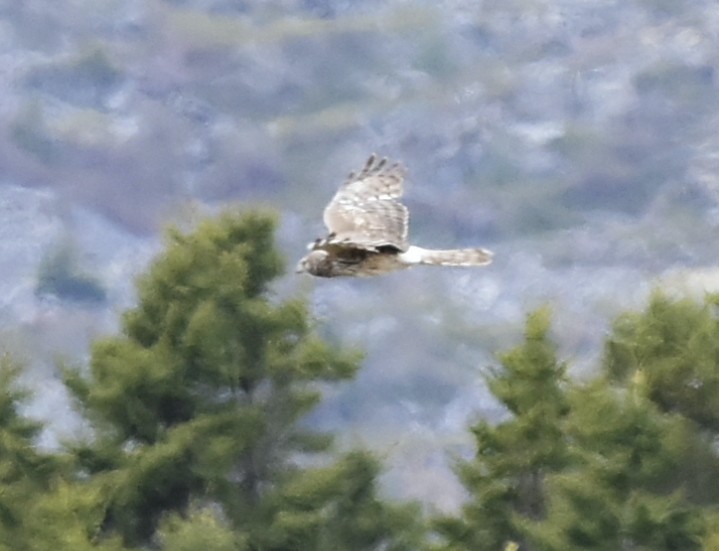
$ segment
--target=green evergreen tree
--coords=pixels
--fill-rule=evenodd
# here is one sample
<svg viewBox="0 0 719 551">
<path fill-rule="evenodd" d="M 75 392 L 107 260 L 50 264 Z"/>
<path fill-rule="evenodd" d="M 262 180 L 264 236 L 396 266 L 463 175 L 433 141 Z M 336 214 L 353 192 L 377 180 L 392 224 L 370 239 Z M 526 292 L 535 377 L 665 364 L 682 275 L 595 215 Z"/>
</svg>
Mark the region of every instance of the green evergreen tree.
<svg viewBox="0 0 719 551">
<path fill-rule="evenodd" d="M 40 453 L 35 449 L 35 441 L 42 428 L 42 424 L 31 420 L 21 414 L 21 408 L 30 396 L 29 392 L 20 387 L 18 380 L 22 373 L 23 366 L 6 354 L 1 354 L 0 359 L 0 549 L 18 551 L 31 548 L 29 537 L 28 522 L 31 517 L 28 512 L 37 497 L 48 490 L 54 474 L 60 467 L 59 461 L 54 456 Z"/>
<path fill-rule="evenodd" d="M 711 505 L 719 502 L 719 460 L 714 446 L 719 428 L 719 295 L 708 295 L 703 302 L 686 299 L 673 299 L 657 291 L 644 311 L 627 313 L 619 317 L 606 343 L 603 370 L 612 381 L 635 388 L 641 383 L 641 392 L 663 411 L 677 413 L 693 422 L 686 427 L 685 457 L 674 473 L 674 478 L 682 480 L 684 490 L 690 500 L 697 503 Z"/>
<path fill-rule="evenodd" d="M 89 481 L 79 481 L 66 472 L 64 477 L 56 477 L 47 492 L 35 495 L 33 500 L 28 504 L 21 540 L 16 539 L 8 549 L 15 551 L 46 551 L 50 549 L 57 551 L 126 551 L 119 538 L 101 532 L 107 499 L 106 486 Z M 18 541 L 25 541 L 25 546 L 20 546 Z"/>
<path fill-rule="evenodd" d="M 205 222 L 189 235 L 171 231 L 166 251 L 139 282 L 139 304 L 123 316 L 122 334 L 95 342 L 88 370 L 70 369 L 65 380 L 95 432 L 94 439 L 73 449 L 83 473 L 108 494 L 100 535 L 119 534 L 128 546 L 158 542 L 167 549 L 190 548 L 190 541 L 209 549 L 417 549 L 400 544 L 418 528 L 413 510 L 387 505 L 375 495 L 375 464 L 349 458 L 325 468 L 301 468 L 313 454 L 327 450 L 331 439 L 298 423 L 320 400 L 318 384 L 350 378 L 357 369 L 359 355 L 334 349 L 317 336 L 310 325 L 304 303 L 297 300 L 280 301 L 271 295 L 267 285 L 282 272 L 282 262 L 273 242 L 274 218 L 265 214 L 247 213 Z M 206 527 L 208 533 L 185 538 L 196 527 Z M 367 521 L 355 527 L 348 515 Z"/>
<path fill-rule="evenodd" d="M 643 550 L 654 551 L 681 549 L 687 551 L 699 549 L 705 523 L 704 511 L 687 501 L 682 491 L 682 479 L 675 474 L 686 455 L 688 421 L 676 415 L 663 414 L 638 391 L 611 388 L 604 379 L 600 378 L 584 386 L 576 386 L 569 392 L 571 413 L 565 421 L 566 438 L 570 445 L 571 465 L 561 472 L 550 475 L 547 484 L 548 506 L 546 518 L 538 522 L 522 521 L 523 530 L 531 549 L 546 551 L 569 551 L 580 549 L 603 551 Z"/>
<path fill-rule="evenodd" d="M 244 551 L 248 549 L 246 538 L 239 534 L 211 508 L 201 508 L 193 507 L 185 515 L 173 514 L 163 519 L 158 532 L 158 537 L 162 550 L 173 551 Z"/>
<path fill-rule="evenodd" d="M 719 430 L 719 295 L 709 295 L 702 304 L 689 299 L 672 299 L 660 293 L 655 293 L 645 311 L 625 314 L 618 319 L 606 344 L 605 350 L 604 369 L 613 380 L 625 383 L 638 374 L 645 380 L 647 394 L 663 411 L 676 411 L 693 420 L 703 427 L 715 433 Z"/>
<path fill-rule="evenodd" d="M 486 380 L 490 390 L 505 405 L 512 417 L 496 425 L 481 420 L 472 429 L 476 442 L 476 458 L 458 466 L 458 475 L 471 496 L 469 503 L 463 507 L 461 518 L 442 518 L 437 521 L 436 528 L 443 541 L 442 550 L 497 551 L 514 542 L 521 541 L 521 533 L 518 529 L 518 518 L 539 519 L 545 515 L 544 481 L 547 474 L 565 466 L 567 453 L 560 425 L 569 409 L 565 393 L 565 365 L 558 361 L 555 346 L 549 337 L 550 317 L 547 308 L 528 315 L 524 344 L 500 356 L 501 368 L 493 371 Z"/>
<path fill-rule="evenodd" d="M 715 514 L 711 515 L 708 521 L 708 527 L 705 536 L 702 541 L 702 551 L 719 551 L 719 515 Z"/>
<path fill-rule="evenodd" d="M 349 550 L 417 551 L 423 548 L 424 533 L 418 521 L 419 511 L 415 506 L 387 504 L 377 497 L 376 483 L 380 465 L 371 457 L 362 451 L 349 454 L 330 467 L 309 470 L 271 495 L 264 510 L 266 518 L 261 524 L 262 529 L 252 534 L 252 549 L 278 551 L 290 549 L 321 551 Z"/>
</svg>

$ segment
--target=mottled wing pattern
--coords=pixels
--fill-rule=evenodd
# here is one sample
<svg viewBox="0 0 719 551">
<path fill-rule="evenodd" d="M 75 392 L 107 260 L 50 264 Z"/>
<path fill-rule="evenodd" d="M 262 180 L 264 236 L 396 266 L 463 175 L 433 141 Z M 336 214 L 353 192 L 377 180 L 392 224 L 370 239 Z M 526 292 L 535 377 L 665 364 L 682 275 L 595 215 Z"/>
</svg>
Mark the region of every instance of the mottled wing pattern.
<svg viewBox="0 0 719 551">
<path fill-rule="evenodd" d="M 398 200 L 403 192 L 403 184 L 405 169 L 399 163 L 389 164 L 386 158 L 379 159 L 373 154 L 359 173 L 351 173 L 325 209 L 323 219 L 330 233 L 329 241 L 335 243 L 345 243 L 359 248 L 374 249 L 383 246 L 391 246 L 403 251 L 407 249 L 408 209 Z"/>
</svg>

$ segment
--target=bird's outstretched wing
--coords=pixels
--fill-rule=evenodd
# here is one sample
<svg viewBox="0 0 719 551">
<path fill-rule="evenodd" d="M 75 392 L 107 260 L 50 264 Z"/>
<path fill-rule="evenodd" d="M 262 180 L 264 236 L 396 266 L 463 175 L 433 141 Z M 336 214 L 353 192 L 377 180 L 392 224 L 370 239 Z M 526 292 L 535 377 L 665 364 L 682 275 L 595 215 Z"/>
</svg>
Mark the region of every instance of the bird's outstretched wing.
<svg viewBox="0 0 719 551">
<path fill-rule="evenodd" d="M 330 233 L 329 242 L 351 246 L 364 249 L 375 250 L 379 247 L 393 247 L 402 252 L 408 248 L 407 238 L 409 211 L 398 199 L 402 196 L 405 171 L 404 167 L 398 163 L 390 164 L 386 158 L 379 159 L 372 154 L 359 174 L 351 173 L 324 210 L 323 219 Z"/>
</svg>

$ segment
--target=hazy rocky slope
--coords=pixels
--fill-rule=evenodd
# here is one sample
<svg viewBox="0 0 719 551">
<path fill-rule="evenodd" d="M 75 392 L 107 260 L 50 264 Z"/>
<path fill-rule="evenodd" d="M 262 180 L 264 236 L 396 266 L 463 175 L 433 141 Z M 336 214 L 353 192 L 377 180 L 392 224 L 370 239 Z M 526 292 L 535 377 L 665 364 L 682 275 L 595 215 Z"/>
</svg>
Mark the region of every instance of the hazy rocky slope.
<svg viewBox="0 0 719 551">
<path fill-rule="evenodd" d="M 715 265 L 719 202 L 718 80 L 717 63 L 719 14 L 713 1 L 552 2 L 548 1 L 477 2 L 167 1 L 0 1 L 0 165 L 0 251 L 3 340 L 32 361 L 44 404 L 37 410 L 48 417 L 64 404 L 52 375 L 58 353 L 81 361 L 93 336 L 114 329 L 118 312 L 133 301 L 132 280 L 160 246 L 159 228 L 171 220 L 183 224 L 225 205 L 271 205 L 284 215 L 280 239 L 292 265 L 308 241 L 323 232 L 319 213 L 339 182 L 373 150 L 402 160 L 409 166 L 413 239 L 426 246 L 484 245 L 496 250 L 496 264 L 482 271 L 420 270 L 370 281 L 311 281 L 291 275 L 277 284 L 278 293 L 302 293 L 311 298 L 318 319 L 333 338 L 367 348 L 367 360 L 359 378 L 340 395 L 330 396 L 312 422 L 349 429 L 350 438 L 369 442 L 403 468 L 389 474 L 388 487 L 403 493 L 408 458 L 433 475 L 411 491 L 444 507 L 458 498 L 445 483 L 445 450 L 461 450 L 467 416 L 501 414 L 487 399 L 479 375 L 498 350 L 517 340 L 524 311 L 547 301 L 556 305 L 558 340 L 578 368 L 591 368 L 598 332 L 618 310 L 640 304 L 657 276 Z M 66 285 L 43 291 L 49 265 Z M 64 245 L 68 252 L 61 269 L 48 261 Z"/>
</svg>

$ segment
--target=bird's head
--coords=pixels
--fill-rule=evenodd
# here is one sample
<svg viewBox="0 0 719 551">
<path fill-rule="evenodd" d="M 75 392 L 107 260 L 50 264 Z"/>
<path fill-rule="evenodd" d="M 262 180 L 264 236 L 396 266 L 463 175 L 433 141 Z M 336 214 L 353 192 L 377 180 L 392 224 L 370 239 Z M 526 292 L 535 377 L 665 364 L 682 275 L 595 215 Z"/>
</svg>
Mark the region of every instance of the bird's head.
<svg viewBox="0 0 719 551">
<path fill-rule="evenodd" d="M 296 269 L 296 273 L 308 273 L 317 276 L 324 277 L 328 277 L 328 272 L 331 268 L 328 261 L 329 252 L 317 248 L 309 253 L 298 262 Z"/>
</svg>

